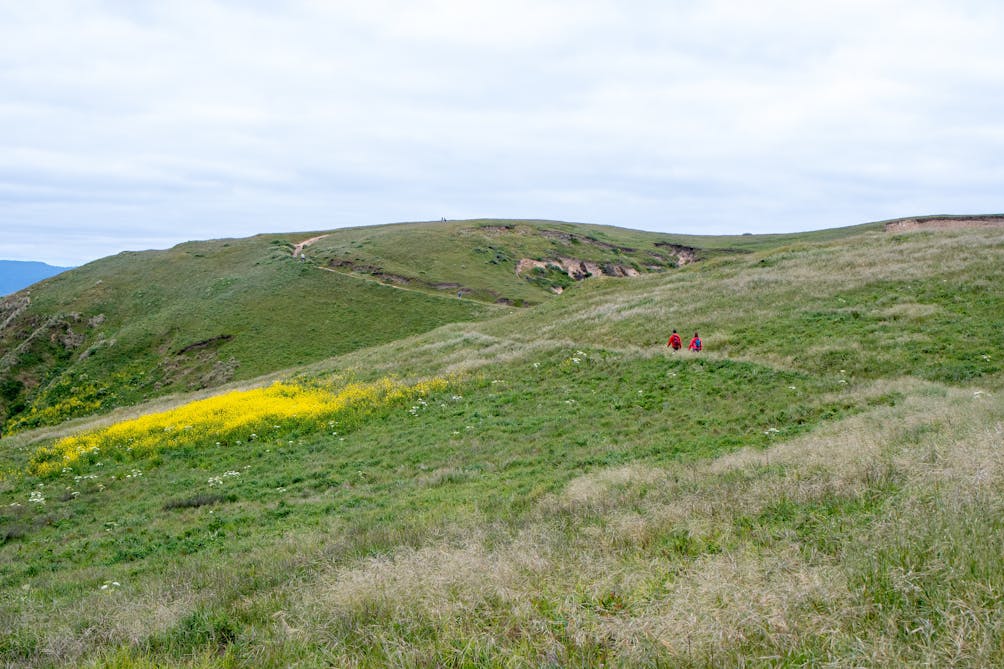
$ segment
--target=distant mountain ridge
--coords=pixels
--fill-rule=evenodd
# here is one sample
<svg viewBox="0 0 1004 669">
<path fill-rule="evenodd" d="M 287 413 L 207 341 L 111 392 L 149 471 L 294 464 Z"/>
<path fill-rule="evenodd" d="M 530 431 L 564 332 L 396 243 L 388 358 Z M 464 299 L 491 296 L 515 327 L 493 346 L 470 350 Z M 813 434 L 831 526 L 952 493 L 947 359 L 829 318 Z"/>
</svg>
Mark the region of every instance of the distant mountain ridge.
<svg viewBox="0 0 1004 669">
<path fill-rule="evenodd" d="M 66 267 L 53 266 L 42 262 L 28 261 L 0 260 L 0 295 L 6 295 L 16 292 L 37 282 L 72 268 Z"/>
</svg>

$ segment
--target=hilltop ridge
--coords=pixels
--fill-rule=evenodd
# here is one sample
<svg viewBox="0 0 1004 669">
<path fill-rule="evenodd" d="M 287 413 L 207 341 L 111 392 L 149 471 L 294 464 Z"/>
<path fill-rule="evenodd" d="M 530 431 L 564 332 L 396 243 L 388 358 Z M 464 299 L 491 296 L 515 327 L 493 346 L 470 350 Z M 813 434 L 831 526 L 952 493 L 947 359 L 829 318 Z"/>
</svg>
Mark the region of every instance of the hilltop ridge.
<svg viewBox="0 0 1004 669">
<path fill-rule="evenodd" d="M 627 276 L 672 270 L 696 259 L 731 252 L 679 244 L 669 235 L 561 222 L 480 220 L 399 224 L 183 243 L 164 251 L 125 252 L 84 265 L 0 300 L 0 416 L 4 432 L 49 424 L 170 393 L 217 386 L 392 341 L 448 323 L 482 319 L 503 309 L 538 304 L 590 276 Z"/>
</svg>

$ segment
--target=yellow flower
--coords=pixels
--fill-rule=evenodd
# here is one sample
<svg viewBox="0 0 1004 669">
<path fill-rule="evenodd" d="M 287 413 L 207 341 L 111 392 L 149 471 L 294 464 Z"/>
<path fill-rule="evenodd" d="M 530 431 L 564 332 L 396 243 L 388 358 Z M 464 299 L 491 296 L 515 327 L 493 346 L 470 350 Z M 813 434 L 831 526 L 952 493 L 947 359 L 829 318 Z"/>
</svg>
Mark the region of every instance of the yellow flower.
<svg viewBox="0 0 1004 669">
<path fill-rule="evenodd" d="M 379 408 L 410 398 L 445 389 L 448 385 L 446 380 L 438 378 L 420 382 L 410 386 L 385 378 L 370 384 L 353 383 L 336 390 L 293 383 L 278 382 L 268 387 L 244 391 L 235 391 L 183 405 L 174 409 L 120 422 L 104 428 L 66 437 L 37 450 L 29 464 L 29 473 L 45 476 L 56 473 L 69 466 L 101 456 L 116 458 L 140 457 L 163 450 L 195 446 L 266 433 L 271 429 L 296 426 L 311 430 L 322 429 L 328 420 L 340 416 L 343 422 L 359 419 Z"/>
</svg>

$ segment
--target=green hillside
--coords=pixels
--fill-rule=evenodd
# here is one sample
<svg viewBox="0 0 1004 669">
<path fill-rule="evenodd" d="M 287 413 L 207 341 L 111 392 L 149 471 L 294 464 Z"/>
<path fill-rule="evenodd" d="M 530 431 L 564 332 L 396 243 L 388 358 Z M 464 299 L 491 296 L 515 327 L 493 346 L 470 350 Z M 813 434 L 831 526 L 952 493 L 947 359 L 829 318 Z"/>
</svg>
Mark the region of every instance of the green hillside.
<svg viewBox="0 0 1004 669">
<path fill-rule="evenodd" d="M 174 392 L 218 386 L 384 343 L 451 323 L 484 319 L 508 307 L 525 307 L 545 300 L 593 273 L 617 275 L 668 271 L 685 261 L 715 252 L 679 247 L 666 235 L 592 226 L 546 222 L 461 221 L 446 223 L 419 223 L 186 243 L 166 251 L 126 252 L 68 272 L 0 301 L 0 425 L 5 433 L 45 425 Z"/>
<path fill-rule="evenodd" d="M 121 408 L 106 418 L 62 429 L 71 439 L 29 430 L 0 441 L 0 616 L 0 657 L 11 666 L 396 666 L 517 667 L 562 666 L 998 666 L 1004 663 L 1004 463 L 1000 456 L 1004 377 L 999 314 L 1004 310 L 1004 229 L 992 228 L 885 233 L 878 225 L 779 238 L 684 239 L 563 224 L 465 223 L 470 241 L 448 247 L 458 230 L 425 240 L 444 253 L 417 254 L 419 228 L 387 226 L 333 233 L 306 248 L 306 261 L 291 261 L 289 246 L 273 238 L 185 245 L 164 255 L 255 244 L 275 255 L 259 261 L 276 275 L 353 282 L 427 301 L 478 310 L 390 339 L 347 346 L 334 356 L 271 351 L 277 359 L 300 354 L 277 387 L 251 380 L 214 397 L 178 395 L 151 408 Z M 558 258 L 573 246 L 595 247 L 611 255 L 575 258 L 626 265 L 671 247 L 692 248 L 699 262 L 654 268 L 630 279 L 596 276 L 550 300 L 554 286 L 515 277 L 513 262 Z M 702 333 L 704 352 L 672 354 L 664 344 L 671 329 Z M 442 283 L 459 284 L 450 300 L 436 297 Z M 235 351 L 238 337 L 211 345 Z M 188 344 L 165 339 L 171 352 Z"/>
</svg>

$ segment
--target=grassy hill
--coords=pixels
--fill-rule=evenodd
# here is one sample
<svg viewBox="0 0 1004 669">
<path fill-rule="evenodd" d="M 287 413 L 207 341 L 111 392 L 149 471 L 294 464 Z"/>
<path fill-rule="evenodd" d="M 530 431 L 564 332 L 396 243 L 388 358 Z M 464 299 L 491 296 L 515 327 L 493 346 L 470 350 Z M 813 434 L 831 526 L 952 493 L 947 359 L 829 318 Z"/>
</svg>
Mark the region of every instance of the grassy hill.
<svg viewBox="0 0 1004 669">
<path fill-rule="evenodd" d="M 618 275 L 672 270 L 683 261 L 722 252 L 678 246 L 666 235 L 601 227 L 547 222 L 463 221 L 446 223 L 409 224 L 186 243 L 166 251 L 129 252 L 96 261 L 0 301 L 0 425 L 6 433 L 49 424 L 174 392 L 217 386 L 395 340 L 449 323 L 484 319 L 512 306 L 523 307 L 548 299 L 590 273 Z"/>
<path fill-rule="evenodd" d="M 329 357 L 281 375 L 284 384 L 264 389 L 250 381 L 221 395 L 176 396 L 150 408 L 122 409 L 92 424 L 75 423 L 70 439 L 29 431 L 0 441 L 0 629 L 0 657 L 13 666 L 999 666 L 1004 660 L 1004 533 L 1004 462 L 1000 455 L 1003 376 L 1000 348 L 1004 231 L 980 229 L 890 234 L 868 227 L 801 238 L 708 240 L 703 261 L 627 279 L 597 277 L 527 309 L 454 299 L 495 311 Z M 312 275 L 354 271 L 341 260 L 381 267 L 360 282 L 391 274 L 433 286 L 445 280 L 451 261 L 406 262 L 376 228 L 354 230 L 352 241 L 326 238 L 307 248 L 307 263 L 283 265 Z M 700 354 L 669 353 L 664 341 L 673 328 L 701 332 L 707 350 Z M 452 282 L 517 299 L 499 282 L 478 283 L 458 274 Z"/>
</svg>

